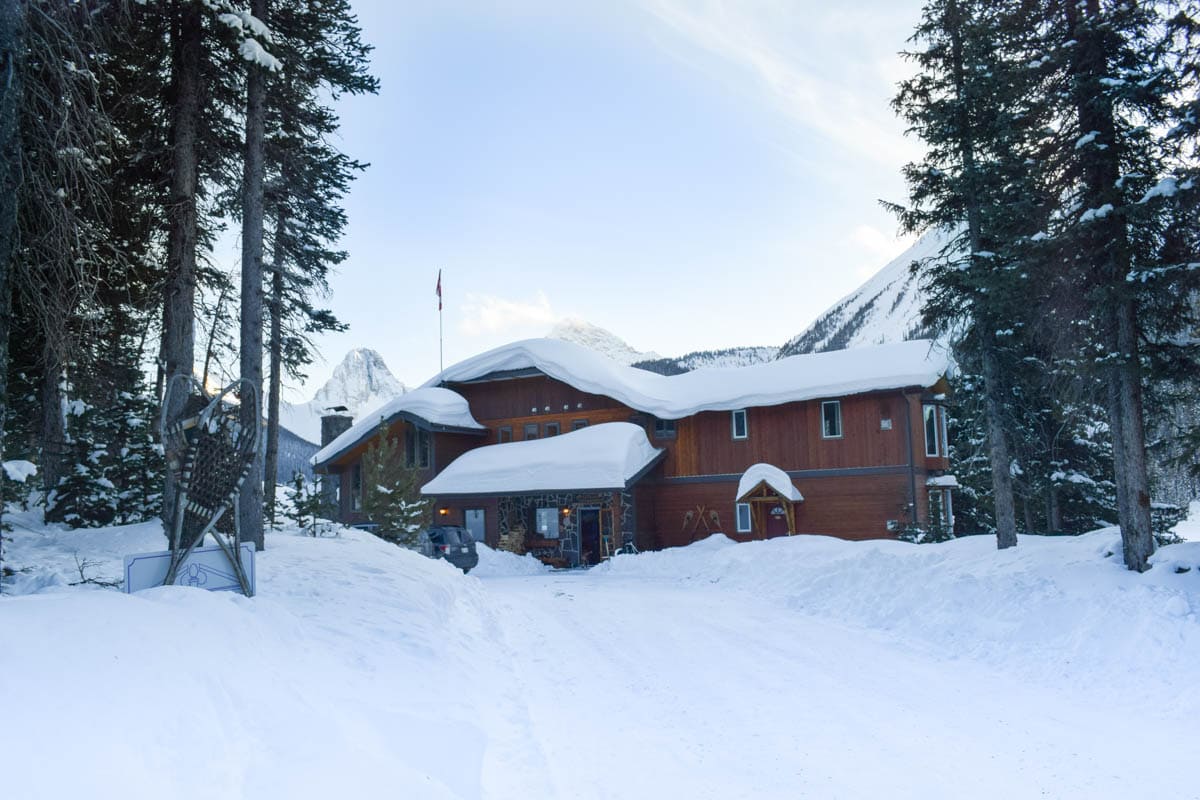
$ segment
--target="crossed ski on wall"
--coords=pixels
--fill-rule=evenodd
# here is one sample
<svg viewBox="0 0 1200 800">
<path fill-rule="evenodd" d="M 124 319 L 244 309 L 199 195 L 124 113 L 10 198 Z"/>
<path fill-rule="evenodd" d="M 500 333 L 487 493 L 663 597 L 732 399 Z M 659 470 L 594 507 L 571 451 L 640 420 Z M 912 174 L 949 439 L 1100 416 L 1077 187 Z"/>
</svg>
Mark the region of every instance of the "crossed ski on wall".
<svg viewBox="0 0 1200 800">
<path fill-rule="evenodd" d="M 175 477 L 176 489 L 173 509 L 168 521 L 171 558 L 164 585 L 172 585 L 184 561 L 210 533 L 227 558 L 245 595 L 251 596 L 250 583 L 241 560 L 241 532 L 236 508 L 240 489 L 257 455 L 262 423 L 257 418 L 250 427 L 242 423 L 239 405 L 231 401 L 237 395 L 257 408 L 257 388 L 243 378 L 233 382 L 211 397 L 192 376 L 177 375 L 169 382 L 164 396 L 163 415 L 160 424 L 167 465 Z M 182 408 L 175 420 L 169 423 L 165 416 L 174 407 Z M 186 390 L 187 396 L 180 403 L 177 394 Z"/>
</svg>

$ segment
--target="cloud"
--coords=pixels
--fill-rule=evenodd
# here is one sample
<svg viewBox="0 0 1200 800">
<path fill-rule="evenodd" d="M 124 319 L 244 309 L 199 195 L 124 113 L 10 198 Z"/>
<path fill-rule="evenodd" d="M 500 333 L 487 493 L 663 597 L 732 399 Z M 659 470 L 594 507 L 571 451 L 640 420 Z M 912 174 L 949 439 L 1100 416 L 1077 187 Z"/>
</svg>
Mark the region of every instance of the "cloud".
<svg viewBox="0 0 1200 800">
<path fill-rule="evenodd" d="M 473 293 L 467 293 L 462 309 L 463 316 L 459 323 L 459 330 L 466 336 L 478 336 L 503 333 L 508 334 L 527 329 L 536 329 L 537 335 L 542 335 L 545 329 L 558 321 L 560 315 L 553 311 L 548 298 L 544 292 L 539 290 L 532 301 L 513 300 L 493 295 Z"/>
<path fill-rule="evenodd" d="M 894 80 L 908 73 L 899 58 L 864 63 L 854 52 L 899 51 L 917 19 L 918 8 L 897 7 L 890 2 L 852 9 L 837 3 L 801 10 L 793 0 L 761 0 L 757 2 L 689 2 L 685 0 L 645 0 L 643 6 L 660 22 L 688 42 L 749 73 L 774 106 L 796 124 L 849 151 L 850 155 L 892 168 L 915 157 L 916 145 L 902 136 L 902 128 L 887 104 L 894 91 Z"/>
</svg>

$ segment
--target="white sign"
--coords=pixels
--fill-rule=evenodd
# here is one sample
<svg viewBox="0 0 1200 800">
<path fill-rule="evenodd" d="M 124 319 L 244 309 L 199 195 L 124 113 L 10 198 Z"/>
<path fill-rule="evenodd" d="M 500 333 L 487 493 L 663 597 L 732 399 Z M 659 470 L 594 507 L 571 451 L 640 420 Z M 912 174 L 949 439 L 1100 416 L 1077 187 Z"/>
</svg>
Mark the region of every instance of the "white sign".
<svg viewBox="0 0 1200 800">
<path fill-rule="evenodd" d="M 219 546 L 195 548 L 177 570 L 174 585 L 195 587 L 213 591 L 241 591 L 241 586 L 235 571 L 223 549 Z M 171 551 L 129 555 L 124 558 L 125 592 L 129 593 L 163 585 L 170 565 Z M 251 596 L 256 593 L 255 551 L 253 542 L 242 542 L 240 548 L 242 566 L 247 576 Z"/>
</svg>

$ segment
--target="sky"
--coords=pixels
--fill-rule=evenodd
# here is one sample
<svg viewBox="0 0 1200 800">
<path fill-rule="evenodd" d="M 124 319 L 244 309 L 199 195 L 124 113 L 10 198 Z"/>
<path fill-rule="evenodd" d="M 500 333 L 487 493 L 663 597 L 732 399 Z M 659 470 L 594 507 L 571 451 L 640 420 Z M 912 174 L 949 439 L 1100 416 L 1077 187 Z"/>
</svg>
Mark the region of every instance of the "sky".
<svg viewBox="0 0 1200 800">
<path fill-rule="evenodd" d="M 415 386 L 436 374 L 439 362 L 439 323 L 434 283 L 442 270 L 445 364 L 513 340 L 543 335 L 560 319 L 571 316 L 607 328 L 638 348 L 666 355 L 742 345 L 781 345 L 906 248 L 895 220 L 877 201 L 905 199 L 900 167 L 920 153 L 888 106 L 897 82 L 912 70 L 899 54 L 918 19 L 918 1 L 866 0 L 853 4 L 783 0 L 688 2 L 681 0 L 440 0 L 436 3 L 354 0 L 366 40 L 374 46 L 372 70 L 382 83 L 379 95 L 340 99 L 341 150 L 370 164 L 345 201 L 350 223 L 343 245 L 351 255 L 332 279 L 328 304 L 351 329 L 316 341 L 323 358 L 288 400 L 308 400 L 351 347 L 373 347 L 402 382 Z"/>
</svg>

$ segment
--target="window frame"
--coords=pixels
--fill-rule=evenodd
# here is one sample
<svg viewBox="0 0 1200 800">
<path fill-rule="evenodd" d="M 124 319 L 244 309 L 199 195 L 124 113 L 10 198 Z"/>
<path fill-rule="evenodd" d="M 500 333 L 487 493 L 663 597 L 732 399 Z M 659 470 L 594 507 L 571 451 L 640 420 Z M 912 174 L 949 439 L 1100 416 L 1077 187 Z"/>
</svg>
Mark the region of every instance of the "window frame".
<svg viewBox="0 0 1200 800">
<path fill-rule="evenodd" d="M 418 467 L 422 469 L 427 469 L 431 466 L 433 459 L 433 439 L 432 434 L 428 431 L 418 429 L 417 434 L 417 445 Z"/>
<path fill-rule="evenodd" d="M 924 446 L 924 450 L 926 458 L 938 458 L 942 456 L 942 449 L 939 419 L 939 407 L 935 404 L 922 404 Z M 931 431 L 933 436 L 933 452 L 930 451 L 930 437 Z"/>
<path fill-rule="evenodd" d="M 497 439 L 498 443 L 505 443 L 513 441 L 513 430 L 512 426 L 502 426 L 497 429 Z"/>
<path fill-rule="evenodd" d="M 844 438 L 844 428 L 840 400 L 829 400 L 821 402 L 821 416 L 820 420 L 821 438 L 826 440 L 833 439 L 840 439 Z M 837 430 L 836 434 L 830 434 L 827 432 L 826 419 L 826 408 L 831 406 L 836 409 L 836 414 Z"/>
<path fill-rule="evenodd" d="M 525 423 L 523 426 L 523 440 L 525 441 L 536 440 L 540 438 L 540 424 L 535 422 L 531 423 Z M 531 429 L 533 433 L 533 436 L 529 436 Z"/>
<path fill-rule="evenodd" d="M 589 423 L 587 419 L 574 419 L 571 424 L 573 432 L 588 427 Z"/>
<path fill-rule="evenodd" d="M 544 424 L 542 434 L 543 438 L 548 438 L 552 436 L 556 436 L 561 434 L 561 424 L 555 420 Z"/>
<path fill-rule="evenodd" d="M 744 409 L 731 410 L 731 435 L 733 440 L 744 440 L 748 439 L 749 432 L 748 427 L 748 411 Z M 738 436 L 738 426 L 737 422 L 739 413 L 741 415 L 742 423 L 742 434 Z"/>
<path fill-rule="evenodd" d="M 351 512 L 358 512 L 362 510 L 363 504 L 363 475 L 362 462 L 360 461 L 355 463 L 351 470 L 350 491 L 350 508 Z"/>
<path fill-rule="evenodd" d="M 676 420 L 661 419 L 656 417 L 653 426 L 653 434 L 655 439 L 673 439 L 677 438 L 677 431 Z"/>
<path fill-rule="evenodd" d="M 753 533 L 753 519 L 751 507 L 750 503 L 735 503 L 735 527 L 737 533 Z M 742 520 L 742 510 L 745 509 L 746 521 L 745 527 L 743 527 Z"/>
</svg>

